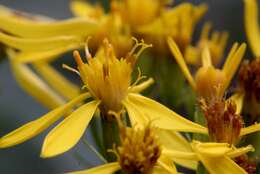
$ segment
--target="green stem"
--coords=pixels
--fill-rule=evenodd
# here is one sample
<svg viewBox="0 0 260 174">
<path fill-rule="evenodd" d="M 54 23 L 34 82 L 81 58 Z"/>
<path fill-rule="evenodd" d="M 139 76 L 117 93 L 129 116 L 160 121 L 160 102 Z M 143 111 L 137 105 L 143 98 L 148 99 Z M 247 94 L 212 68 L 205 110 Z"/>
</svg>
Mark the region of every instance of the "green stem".
<svg viewBox="0 0 260 174">
<path fill-rule="evenodd" d="M 114 144 L 118 144 L 119 142 L 119 132 L 117 126 L 116 120 L 112 120 L 108 119 L 108 116 L 106 115 L 101 114 L 102 129 L 103 133 L 103 139 L 105 150 L 105 156 L 108 162 L 112 162 L 117 160 L 115 154 L 108 152 L 108 150 L 112 150 L 114 146 Z"/>
</svg>

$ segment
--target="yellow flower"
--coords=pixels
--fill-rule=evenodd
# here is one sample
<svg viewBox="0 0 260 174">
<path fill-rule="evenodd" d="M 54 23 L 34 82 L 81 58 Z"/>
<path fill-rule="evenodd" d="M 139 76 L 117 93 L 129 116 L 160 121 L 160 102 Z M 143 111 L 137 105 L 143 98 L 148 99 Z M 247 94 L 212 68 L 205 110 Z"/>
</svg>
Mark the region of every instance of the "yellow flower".
<svg viewBox="0 0 260 174">
<path fill-rule="evenodd" d="M 51 111 L 40 118 L 26 124 L 1 138 L 0 143 L 1 148 L 9 147 L 23 142 L 35 136 L 40 133 L 63 116 L 66 116 L 63 121 L 50 132 L 45 139 L 41 156 L 44 157 L 51 157 L 65 152 L 74 146 L 80 139 L 94 114 L 98 109 L 102 112 L 106 112 L 110 110 L 117 112 L 122 109 L 126 109 L 132 124 L 133 125 L 145 125 L 149 120 L 153 120 L 154 125 L 159 128 L 177 131 L 188 131 L 202 133 L 207 133 L 206 128 L 187 120 L 169 109 L 153 100 L 143 96 L 138 93 L 148 87 L 153 82 L 152 78 L 139 84 L 140 78 L 135 82 L 131 86 L 130 82 L 131 72 L 137 58 L 145 48 L 150 46 L 143 43 L 136 43 L 132 50 L 127 54 L 125 58 L 117 59 L 114 53 L 113 46 L 105 42 L 104 51 L 92 59 L 87 46 L 86 48 L 87 64 L 84 64 L 78 52 L 74 52 L 75 59 L 78 65 L 78 71 L 72 68 L 66 67 L 80 75 L 85 85 L 85 88 L 90 92 L 85 92 L 67 103 Z M 92 100 L 84 104 L 85 98 L 92 98 Z M 75 106 L 79 106 L 75 111 L 70 112 Z M 137 48 L 139 51 L 135 52 Z"/>
<path fill-rule="evenodd" d="M 176 158 L 184 160 L 197 161 L 201 161 L 202 163 L 211 174 L 235 174 L 233 173 L 240 174 L 247 174 L 247 172 L 236 164 L 232 159 L 233 158 L 254 150 L 253 146 L 249 146 L 241 148 L 236 148 L 226 143 L 202 143 L 194 140 L 191 144 L 193 151 L 191 152 L 186 152 L 173 150 L 162 147 L 161 155 L 157 162 L 150 173 L 155 174 L 166 173 L 177 174 L 174 164 L 168 159 L 172 160 Z M 110 163 L 104 164 L 100 166 L 85 170 L 74 172 L 71 174 L 93 174 L 97 173 L 108 174 L 112 174 L 117 171 L 123 168 L 121 162 L 114 162 Z M 133 172 L 123 171 L 128 174 L 136 174 Z M 129 140 L 128 143 L 131 146 L 131 142 L 135 140 Z M 135 161 L 136 158 L 131 158 L 130 163 L 130 165 L 133 159 Z M 129 157 L 137 153 L 132 152 Z M 132 166 L 127 169 L 133 169 L 133 166 Z M 143 172 L 139 172 L 142 174 L 148 174 Z M 131 139 L 136 138 L 134 137 L 130 137 Z"/>
<path fill-rule="evenodd" d="M 190 45 L 185 49 L 184 56 L 185 59 L 188 64 L 197 65 L 201 65 L 201 61 L 200 58 L 202 55 L 202 51 L 207 45 L 211 54 L 212 62 L 213 65 L 219 65 L 220 62 L 224 52 L 228 38 L 228 34 L 227 32 L 223 32 L 221 33 L 216 31 L 212 32 L 211 36 L 209 36 L 209 33 L 211 28 L 211 24 L 207 22 L 203 27 L 201 33 L 200 38 L 195 47 L 191 45 Z"/>
<path fill-rule="evenodd" d="M 207 10 L 207 5 L 203 4 L 195 6 L 190 3 L 182 3 L 171 9 L 167 10 L 163 10 L 159 16 L 155 20 L 148 24 L 138 27 L 137 30 L 138 33 L 144 35 L 144 38 L 153 43 L 157 47 L 159 51 L 163 49 L 164 51 L 167 47 L 167 43 L 165 41 L 165 36 L 171 36 L 175 40 L 177 44 L 181 49 L 183 53 L 187 47 L 191 42 L 194 29 L 199 20 L 200 20 Z"/>
<path fill-rule="evenodd" d="M 172 38 L 168 37 L 167 41 L 171 51 L 180 67 L 184 75 L 193 89 L 199 97 L 202 97 L 209 100 L 217 96 L 221 98 L 229 85 L 241 61 L 245 51 L 246 47 L 247 46 L 243 43 L 238 49 L 238 45 L 239 44 L 235 43 L 230 51 L 222 69 L 218 69 L 213 66 L 211 62 L 211 56 L 208 47 L 205 47 L 202 54 L 202 67 L 200 67 L 196 73 L 195 78 L 193 78 L 189 70 L 184 58 L 177 45 Z"/>
</svg>

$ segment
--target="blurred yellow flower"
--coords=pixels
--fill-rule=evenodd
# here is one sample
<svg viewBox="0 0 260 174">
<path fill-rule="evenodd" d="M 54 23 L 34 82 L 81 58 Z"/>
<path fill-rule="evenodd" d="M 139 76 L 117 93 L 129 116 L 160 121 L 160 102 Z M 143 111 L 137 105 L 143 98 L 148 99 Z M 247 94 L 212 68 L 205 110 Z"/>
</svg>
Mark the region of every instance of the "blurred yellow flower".
<svg viewBox="0 0 260 174">
<path fill-rule="evenodd" d="M 232 79 L 235 74 L 240 63 L 242 59 L 247 45 L 243 43 L 239 48 L 237 43 L 234 44 L 228 55 L 222 70 L 216 68 L 212 65 L 211 56 L 208 47 L 205 47 L 201 56 L 202 62 L 202 66 L 197 71 L 194 79 L 192 76 L 187 65 L 183 56 L 174 40 L 172 38 L 168 37 L 167 41 L 171 51 L 173 55 L 180 67 L 184 75 L 193 89 L 199 97 L 202 97 L 208 100 L 217 97 L 221 98 L 224 94 Z"/>
<path fill-rule="evenodd" d="M 201 65 L 201 61 L 202 51 L 204 47 L 208 47 L 209 49 L 212 60 L 212 64 L 216 66 L 219 65 L 220 62 L 223 56 L 224 51 L 226 47 L 226 45 L 228 38 L 228 34 L 227 32 L 223 32 L 221 33 L 217 31 L 213 31 L 210 36 L 210 33 L 209 35 L 211 28 L 211 23 L 207 22 L 208 23 L 205 23 L 202 29 L 200 36 L 200 38 L 195 47 L 191 45 L 190 45 L 185 49 L 184 56 L 185 59 L 188 64 L 197 65 Z"/>
</svg>

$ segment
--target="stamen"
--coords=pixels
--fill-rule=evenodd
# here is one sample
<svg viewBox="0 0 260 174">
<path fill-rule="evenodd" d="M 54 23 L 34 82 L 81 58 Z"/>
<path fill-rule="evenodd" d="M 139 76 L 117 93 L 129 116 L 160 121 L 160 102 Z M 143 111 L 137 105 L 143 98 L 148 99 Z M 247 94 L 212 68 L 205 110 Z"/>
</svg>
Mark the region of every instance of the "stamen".
<svg viewBox="0 0 260 174">
<path fill-rule="evenodd" d="M 90 61 L 88 60 L 92 58 L 92 56 L 89 51 L 88 43 L 91 38 L 92 37 L 88 37 L 86 40 L 85 47 L 85 52 L 87 60 L 88 61 Z"/>
<path fill-rule="evenodd" d="M 78 66 L 82 65 L 83 64 L 85 63 L 83 62 L 81 57 L 78 51 L 76 49 L 73 53 L 73 56 Z"/>
<path fill-rule="evenodd" d="M 62 68 L 66 69 L 70 71 L 74 72 L 80 76 L 80 72 L 74 68 L 71 67 L 65 64 L 62 64 Z"/>
<path fill-rule="evenodd" d="M 136 81 L 130 86 L 132 87 L 136 86 L 141 80 L 147 78 L 147 76 L 142 76 L 140 68 L 138 66 L 138 75 Z"/>
</svg>

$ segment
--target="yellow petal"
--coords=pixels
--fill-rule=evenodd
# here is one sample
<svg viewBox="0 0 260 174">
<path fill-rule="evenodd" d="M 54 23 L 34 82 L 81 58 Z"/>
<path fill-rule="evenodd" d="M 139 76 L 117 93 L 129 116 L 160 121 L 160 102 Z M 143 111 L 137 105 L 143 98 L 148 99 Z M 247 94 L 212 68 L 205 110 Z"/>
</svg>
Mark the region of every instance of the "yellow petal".
<svg viewBox="0 0 260 174">
<path fill-rule="evenodd" d="M 83 42 L 83 38 L 78 37 L 74 36 L 62 36 L 46 38 L 37 38 L 33 39 L 29 38 L 21 38 L 5 34 L 0 32 L 0 42 L 1 42 L 6 45 L 20 50 L 29 51 L 47 51 L 52 49 L 56 49 L 62 47 L 68 47 L 72 46 L 76 44 L 81 45 L 79 44 Z"/>
<path fill-rule="evenodd" d="M 39 134 L 60 118 L 65 114 L 71 110 L 74 106 L 84 100 L 90 96 L 88 93 L 85 93 L 76 98 L 72 100 L 66 104 L 55 109 L 36 120 L 30 122 L 17 129 L 6 135 L 0 139 L 0 148 L 4 148 L 16 145 L 30 139 Z"/>
<path fill-rule="evenodd" d="M 232 160 L 228 157 L 227 156 L 228 153 L 233 151 L 235 149 L 232 147 L 230 147 L 230 145 L 226 143 L 202 143 L 195 141 L 192 143 L 194 151 L 199 159 L 203 164 L 210 174 L 248 174 Z"/>
<path fill-rule="evenodd" d="M 232 95 L 229 99 L 235 102 L 236 106 L 236 114 L 240 114 L 242 110 L 243 107 L 244 95 L 243 93 L 236 93 Z"/>
<path fill-rule="evenodd" d="M 18 63 L 15 62 L 15 60 L 16 56 L 14 51 L 9 49 L 7 52 L 11 60 L 10 62 L 12 71 L 15 78 L 18 84 L 29 94 L 44 106 L 50 109 L 52 109 L 64 104 L 65 101 L 56 93 L 42 80 L 26 65 Z"/>
<path fill-rule="evenodd" d="M 210 174 L 247 174 L 247 172 L 238 165 L 231 159 L 225 156 L 213 158 L 208 157 L 207 155 L 199 154 L 198 155 L 198 156 L 201 161 L 207 170 L 208 170 Z"/>
<path fill-rule="evenodd" d="M 80 46 L 76 44 L 77 45 L 71 45 L 63 47 L 62 47 L 55 49 L 43 51 L 27 52 L 21 52 L 17 53 L 16 60 L 17 63 L 30 63 L 32 62 L 45 60 L 46 61 L 50 61 L 59 57 L 57 56 L 61 56 L 60 55 L 72 50 L 79 49 Z"/>
<path fill-rule="evenodd" d="M 129 88 L 129 92 L 138 93 L 142 92 L 144 90 L 153 84 L 154 82 L 153 78 L 149 78 L 149 79 L 135 86 Z"/>
<path fill-rule="evenodd" d="M 132 103 L 135 107 L 140 113 L 135 113 L 139 115 L 135 115 L 134 112 L 131 107 L 127 107 L 127 111 L 129 112 L 129 116 L 132 117 L 137 117 L 141 114 L 141 117 L 145 118 L 149 121 L 152 121 L 153 125 L 159 128 L 166 129 L 168 129 L 176 131 L 184 131 L 200 133 L 207 134 L 207 129 L 204 127 L 200 125 L 188 120 L 174 112 L 169 109 L 168 108 L 153 100 L 137 94 L 129 94 L 127 98 L 128 102 Z"/>
<path fill-rule="evenodd" d="M 257 123 L 255 124 L 241 129 L 240 136 L 242 136 L 256 132 L 260 131 L 260 123 Z"/>
<path fill-rule="evenodd" d="M 245 147 L 237 148 L 235 149 L 230 152 L 229 151 L 226 155 L 231 158 L 237 157 L 247 153 L 249 152 L 253 152 L 254 150 L 253 146 L 251 145 L 249 145 Z"/>
<path fill-rule="evenodd" d="M 256 57 L 260 57 L 260 44 L 259 46 L 260 40 L 260 35 L 258 19 L 258 5 L 256 0 L 244 0 L 245 6 L 245 14 L 244 18 L 245 22 L 245 27 L 248 41 L 253 52 Z"/>
<path fill-rule="evenodd" d="M 34 63 L 33 65 L 36 70 L 50 86 L 63 96 L 65 98 L 70 100 L 71 99 L 79 95 L 80 93 L 80 89 L 79 87 L 68 80 L 60 73 L 56 70 L 50 65 L 48 63 L 44 62 L 40 61 L 42 62 Z"/>
<path fill-rule="evenodd" d="M 164 155 L 169 157 L 174 160 L 174 158 L 182 159 L 191 160 L 198 160 L 196 154 L 193 152 L 186 152 L 174 150 L 165 149 L 162 151 L 162 155 L 163 153 Z"/>
<path fill-rule="evenodd" d="M 70 3 L 70 8 L 74 16 L 85 17 L 90 17 L 91 15 L 91 14 L 95 13 L 95 6 L 85 1 L 73 0 Z"/>
<path fill-rule="evenodd" d="M 226 89 L 229 85 L 236 72 L 243 57 L 246 50 L 246 45 L 244 42 L 237 50 L 233 55 L 229 56 L 224 65 L 223 70 L 226 76 L 226 78 L 224 84 L 222 86 L 223 88 L 221 90 L 222 94 L 224 93 Z"/>
<path fill-rule="evenodd" d="M 209 157 L 217 157 L 222 156 L 233 150 L 233 148 L 227 143 L 202 143 L 197 141 L 193 141 L 192 144 L 193 149 L 195 152 L 199 152 L 201 154 L 205 155 Z"/>
<path fill-rule="evenodd" d="M 69 174 L 112 174 L 117 171 L 120 170 L 120 166 L 118 162 L 114 162 L 112 163 L 108 163 L 100 166 L 85 170 L 82 171 L 72 172 Z"/>
<path fill-rule="evenodd" d="M 190 84 L 193 89 L 195 90 L 196 88 L 196 86 L 193 78 L 187 66 L 187 64 L 186 64 L 182 54 L 181 53 L 178 47 L 174 41 L 174 40 L 169 37 L 167 39 L 168 44 L 173 55 L 179 65 L 181 69 L 184 74 L 184 75 Z"/>
<path fill-rule="evenodd" d="M 157 162 L 158 167 L 159 166 L 166 171 L 167 171 L 171 174 L 177 174 L 177 170 L 174 163 L 173 163 L 171 159 L 164 155 L 161 155 Z"/>
<path fill-rule="evenodd" d="M 204 67 L 208 67 L 212 66 L 211 58 L 209 49 L 207 46 L 203 48 L 202 57 L 202 64 Z"/>
<path fill-rule="evenodd" d="M 192 152 L 192 149 L 189 142 L 179 133 L 177 132 L 166 130 L 156 129 L 156 133 L 158 136 L 160 142 L 163 146 L 165 149 L 174 150 L 182 152 L 188 152 L 188 153 Z M 195 170 L 197 167 L 197 161 L 195 160 L 188 159 L 190 160 L 188 160 L 184 158 L 178 158 L 178 156 L 176 155 L 172 155 L 171 159 L 175 160 L 173 161 L 180 165 Z M 195 157 L 196 159 L 196 156 Z"/>
<path fill-rule="evenodd" d="M 55 37 L 53 36 L 66 36 L 68 35 L 73 36 L 86 36 L 91 35 L 95 33 L 98 27 L 98 23 L 94 21 L 86 18 L 75 18 L 57 21 L 30 20 L 29 19 L 15 16 L 13 13 L 7 14 L 0 13 L 0 28 L 4 31 L 12 34 L 18 36 L 30 38 Z"/>
<path fill-rule="evenodd" d="M 68 116 L 57 126 L 48 134 L 44 141 L 43 147 L 42 148 L 41 157 L 45 158 L 50 157 L 52 157 L 63 153 L 69 150 L 70 149 L 79 141 L 88 125 L 96 110 L 100 102 L 101 101 L 98 101 L 94 100 L 82 106 L 73 112 L 72 113 L 72 114 Z"/>
</svg>

